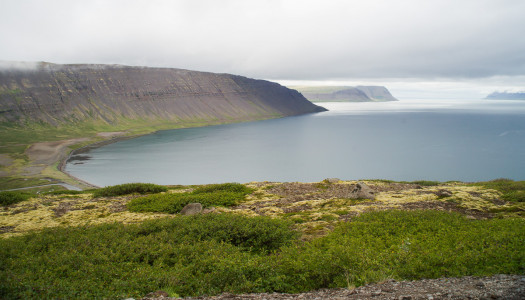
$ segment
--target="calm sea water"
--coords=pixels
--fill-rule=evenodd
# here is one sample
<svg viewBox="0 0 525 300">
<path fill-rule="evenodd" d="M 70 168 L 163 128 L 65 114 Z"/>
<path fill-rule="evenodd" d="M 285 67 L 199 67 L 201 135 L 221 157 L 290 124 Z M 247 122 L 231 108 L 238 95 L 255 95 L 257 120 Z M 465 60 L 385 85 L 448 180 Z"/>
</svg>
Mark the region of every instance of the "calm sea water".
<svg viewBox="0 0 525 300">
<path fill-rule="evenodd" d="M 92 183 L 101 186 L 132 182 L 149 182 L 161 184 L 191 184 L 262 181 L 295 181 L 310 182 L 332 177 L 343 179 L 440 180 L 480 181 L 501 178 L 525 180 L 525 101 L 451 100 L 432 101 L 428 100 L 412 101 L 379 103 L 321 103 L 331 111 L 321 113 L 255 122 L 165 131 L 104 146 L 87 153 L 90 159 L 85 161 L 72 161 L 66 165 L 66 172 Z"/>
</svg>

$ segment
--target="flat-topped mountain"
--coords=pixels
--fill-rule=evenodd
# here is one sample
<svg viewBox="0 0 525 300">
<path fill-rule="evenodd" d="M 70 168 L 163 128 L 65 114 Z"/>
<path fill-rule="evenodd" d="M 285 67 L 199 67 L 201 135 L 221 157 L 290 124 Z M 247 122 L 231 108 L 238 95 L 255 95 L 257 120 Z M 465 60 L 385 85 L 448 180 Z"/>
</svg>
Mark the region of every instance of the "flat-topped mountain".
<svg viewBox="0 0 525 300">
<path fill-rule="evenodd" d="M 488 95 L 485 99 L 494 100 L 525 100 L 525 91 L 523 92 L 518 92 L 514 93 L 506 92 L 494 92 Z"/>
<path fill-rule="evenodd" d="M 381 86 L 358 86 L 354 87 L 344 86 L 322 86 L 318 87 L 310 86 L 300 86 L 292 88 L 299 90 L 308 100 L 315 102 L 336 101 L 362 102 L 375 101 L 397 101 L 385 87 Z"/>
<path fill-rule="evenodd" d="M 117 124 L 121 120 L 131 120 L 135 119 L 148 120 L 159 119 L 177 122 L 227 122 L 244 121 L 294 115 L 324 111 L 325 109 L 311 103 L 298 92 L 275 83 L 263 80 L 257 80 L 229 74 L 219 74 L 168 68 L 135 67 L 116 65 L 60 65 L 41 62 L 34 64 L 23 63 L 11 64 L 0 69 L 0 122 L 16 123 L 22 125 L 28 122 L 35 122 L 54 125 L 96 120 L 111 124 Z"/>
</svg>

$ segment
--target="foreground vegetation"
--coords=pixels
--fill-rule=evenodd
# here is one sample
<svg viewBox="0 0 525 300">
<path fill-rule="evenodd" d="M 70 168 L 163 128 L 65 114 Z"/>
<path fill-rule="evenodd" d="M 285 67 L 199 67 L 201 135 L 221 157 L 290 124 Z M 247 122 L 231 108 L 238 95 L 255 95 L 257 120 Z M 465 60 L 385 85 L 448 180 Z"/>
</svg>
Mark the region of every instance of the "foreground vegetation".
<svg viewBox="0 0 525 300">
<path fill-rule="evenodd" d="M 329 287 L 352 287 L 389 278 L 404 279 L 435 278 L 445 276 L 484 275 L 503 273 L 524 273 L 525 252 L 522 245 L 525 235 L 525 221 L 521 219 L 471 220 L 454 213 L 430 211 L 383 211 L 363 214 L 351 222 L 341 224 L 328 236 L 306 243 L 294 243 L 296 234 L 285 221 L 263 217 L 253 218 L 228 214 L 218 215 L 214 214 L 154 220 L 138 225 L 111 224 L 88 227 L 47 229 L 42 232 L 8 239 L 0 240 L 1 273 L 0 294 L 1 298 L 116 298 L 139 297 L 156 290 L 165 290 L 181 296 L 215 294 L 225 291 L 236 293 L 272 291 L 297 292 Z"/>
<path fill-rule="evenodd" d="M 412 279 L 501 274 L 525 274 L 525 234 L 524 203 L 519 201 L 524 183 L 505 180 L 476 184 L 428 182 L 424 181 L 400 183 L 382 180 L 365 181 L 376 193 L 376 199 L 355 199 L 349 194 L 357 182 L 327 181 L 317 183 L 253 183 L 246 185 L 235 183 L 194 186 L 160 187 L 147 184 L 134 184 L 80 192 L 57 191 L 31 197 L 18 203 L 6 204 L 0 214 L 0 268 L 0 299 L 34 298 L 114 298 L 141 297 L 152 291 L 163 290 L 174 296 L 214 295 L 223 292 L 239 293 L 276 291 L 293 293 L 323 288 L 342 287 L 350 288 L 387 279 Z M 189 202 L 202 202 L 210 213 L 193 216 L 178 216 L 179 208 Z M 155 194 L 144 196 L 143 191 Z"/>
<path fill-rule="evenodd" d="M 190 192 L 151 195 L 146 197 L 136 198 L 130 201 L 127 206 L 131 212 L 153 212 L 176 213 L 180 212 L 188 203 L 201 203 L 204 208 L 215 206 L 222 206 L 227 207 L 235 205 L 244 200 L 246 195 L 254 191 L 239 183 L 227 183 L 225 184 L 216 184 L 200 187 Z"/>
</svg>

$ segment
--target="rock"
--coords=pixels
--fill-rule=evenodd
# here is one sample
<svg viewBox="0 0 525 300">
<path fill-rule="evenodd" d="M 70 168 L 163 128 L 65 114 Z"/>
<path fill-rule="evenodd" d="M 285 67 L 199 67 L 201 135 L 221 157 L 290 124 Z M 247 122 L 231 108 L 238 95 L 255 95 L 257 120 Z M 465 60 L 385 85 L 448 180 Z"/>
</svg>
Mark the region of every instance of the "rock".
<svg viewBox="0 0 525 300">
<path fill-rule="evenodd" d="M 169 294 L 166 292 L 162 291 L 158 290 L 160 291 L 154 291 L 156 292 L 149 293 L 142 298 L 143 300 L 150 299 L 160 299 L 169 297 Z"/>
<path fill-rule="evenodd" d="M 435 191 L 435 195 L 441 198 L 448 197 L 452 196 L 452 192 L 449 191 L 444 189 L 441 189 L 436 192 Z"/>
<path fill-rule="evenodd" d="M 354 197 L 360 199 L 366 199 L 375 200 L 375 192 L 368 186 L 364 183 L 362 182 L 358 182 L 352 192 L 353 196 Z"/>
<path fill-rule="evenodd" d="M 199 203 L 188 203 L 180 212 L 180 214 L 185 215 L 193 215 L 201 213 L 203 209 L 202 205 Z"/>
</svg>

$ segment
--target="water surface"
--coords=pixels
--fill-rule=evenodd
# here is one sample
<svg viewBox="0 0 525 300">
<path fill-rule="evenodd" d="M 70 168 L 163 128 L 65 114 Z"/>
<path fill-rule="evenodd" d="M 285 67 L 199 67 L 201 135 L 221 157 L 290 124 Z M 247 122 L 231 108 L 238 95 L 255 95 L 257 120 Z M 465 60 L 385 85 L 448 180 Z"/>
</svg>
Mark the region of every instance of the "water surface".
<svg viewBox="0 0 525 300">
<path fill-rule="evenodd" d="M 525 180 L 525 101 L 453 100 L 406 101 L 377 103 L 320 103 L 331 111 L 314 114 L 255 122 L 163 131 L 153 134 L 104 146 L 88 152 L 89 160 L 69 162 L 65 170 L 77 177 L 100 186 L 112 185 L 128 182 L 149 182 L 161 184 L 195 184 L 229 182 L 272 181 L 297 181 L 310 182 L 332 177 L 344 179 L 439 180 L 481 181 L 502 178 Z"/>
</svg>

